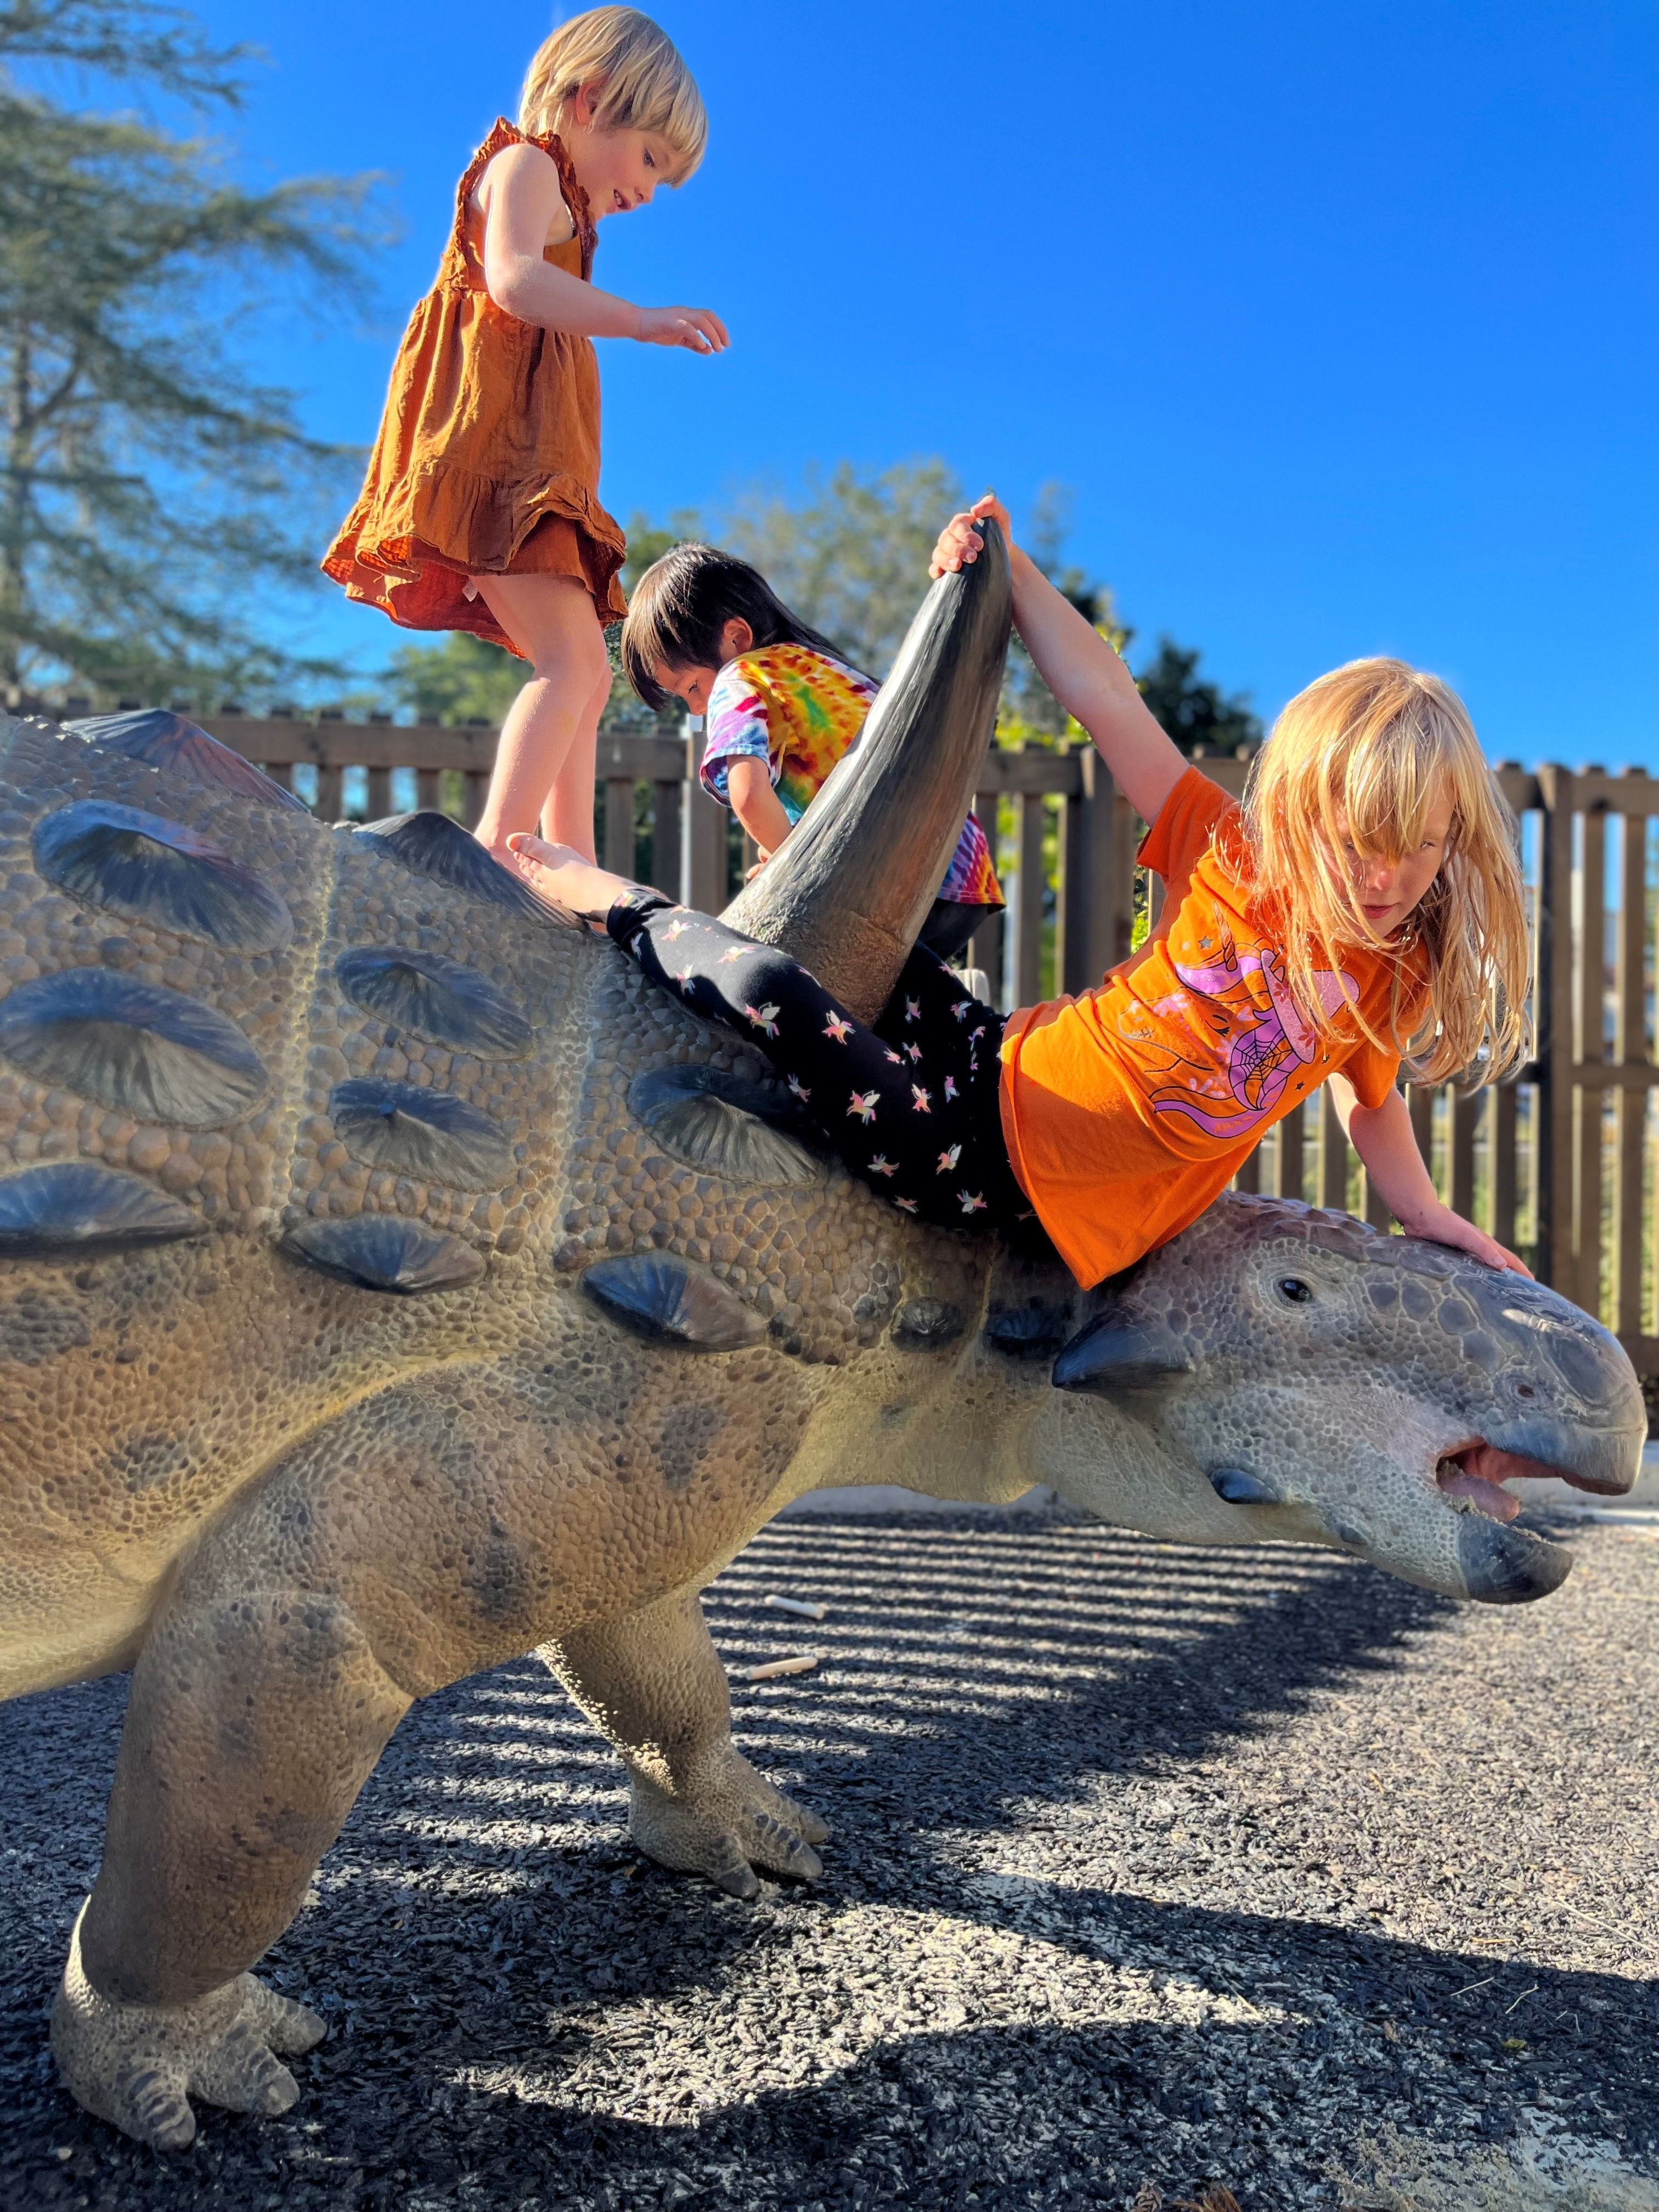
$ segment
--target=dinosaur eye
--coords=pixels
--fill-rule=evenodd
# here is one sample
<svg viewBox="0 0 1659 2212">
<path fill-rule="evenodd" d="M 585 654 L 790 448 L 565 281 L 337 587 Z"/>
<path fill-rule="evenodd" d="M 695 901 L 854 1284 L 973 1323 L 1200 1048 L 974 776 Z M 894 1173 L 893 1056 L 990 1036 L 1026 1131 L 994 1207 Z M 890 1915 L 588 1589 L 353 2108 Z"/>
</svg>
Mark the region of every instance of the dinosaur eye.
<svg viewBox="0 0 1659 2212">
<path fill-rule="evenodd" d="M 1276 1286 L 1279 1294 L 1288 1304 L 1299 1304 L 1310 1302 L 1315 1295 L 1311 1286 L 1304 1280 L 1295 1278 L 1285 1278 L 1279 1279 Z"/>
</svg>

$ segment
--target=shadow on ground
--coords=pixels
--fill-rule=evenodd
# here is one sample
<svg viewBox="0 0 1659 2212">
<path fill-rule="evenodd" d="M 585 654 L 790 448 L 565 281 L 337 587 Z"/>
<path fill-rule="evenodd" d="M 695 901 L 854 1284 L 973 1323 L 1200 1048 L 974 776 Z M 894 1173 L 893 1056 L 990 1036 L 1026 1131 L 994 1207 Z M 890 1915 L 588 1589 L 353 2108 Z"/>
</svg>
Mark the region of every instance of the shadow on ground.
<svg viewBox="0 0 1659 2212">
<path fill-rule="evenodd" d="M 11 2208 L 538 2208 L 1104 2205 L 1223 2180 L 1249 2212 L 1338 2203 L 1331 2162 L 1383 2118 L 1423 2139 L 1488 2147 L 1550 2130 L 1649 2171 L 1659 2149 L 1652 1985 L 1629 1967 L 1494 1954 L 1479 1899 L 1462 1933 L 1455 1854 L 1492 1844 L 1424 1834 L 1401 1808 L 1434 1710 L 1432 1666 L 1468 1630 L 1465 1611 L 1345 1563 L 1280 1553 L 1201 1553 L 1082 1528 L 930 1521 L 787 1524 L 769 1529 L 710 1594 L 710 1624 L 735 1670 L 789 1649 L 822 1652 L 818 1674 L 738 1692 L 743 1747 L 834 1822 L 823 1882 L 744 1906 L 641 1863 L 627 1844 L 617 1769 L 533 1656 L 430 1699 L 400 1731 L 268 1972 L 329 2017 L 331 2039 L 299 2065 L 301 2104 L 277 2123 L 206 2112 L 192 2151 L 158 2160 L 86 2118 L 58 2088 L 46 2049 L 44 2010 L 96 1854 L 125 1686 L 112 1681 L 50 1694 L 0 1712 L 5 1817 L 0 2202 Z M 1429 1942 L 1407 1936 L 1364 1884 L 1402 1878 L 1437 1891 L 1446 1923 Z M 822 1628 L 766 1613 L 758 1600 L 780 1589 L 828 1605 Z M 1354 1838 L 1359 1869 L 1339 1868 L 1328 1836 Z"/>
</svg>

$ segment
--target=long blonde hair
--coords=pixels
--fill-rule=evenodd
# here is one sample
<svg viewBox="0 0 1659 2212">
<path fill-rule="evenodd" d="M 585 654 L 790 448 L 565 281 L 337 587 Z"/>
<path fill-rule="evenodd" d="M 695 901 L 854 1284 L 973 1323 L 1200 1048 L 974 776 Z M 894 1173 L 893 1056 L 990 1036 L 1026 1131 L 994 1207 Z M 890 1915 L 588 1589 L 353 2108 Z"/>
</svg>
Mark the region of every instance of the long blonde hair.
<svg viewBox="0 0 1659 2212">
<path fill-rule="evenodd" d="M 1531 963 L 1516 825 L 1459 697 L 1442 681 L 1391 658 L 1354 661 L 1316 680 L 1286 705 L 1252 769 L 1243 808 L 1255 896 L 1273 907 L 1275 933 L 1282 932 L 1286 981 L 1305 1018 L 1327 1038 L 1361 1032 L 1381 1048 L 1401 1053 L 1417 1080 L 1491 1083 L 1527 1058 L 1531 1045 L 1526 1006 Z M 1364 916 L 1345 848 L 1364 859 L 1398 860 L 1419 848 L 1430 811 L 1443 794 L 1452 800 L 1452 820 L 1441 867 L 1393 946 L 1379 937 Z M 1315 979 L 1317 970 L 1340 972 L 1343 945 L 1398 951 L 1389 1035 L 1378 1036 L 1352 1003 L 1328 1012 Z M 1403 974 L 1413 1003 L 1413 971 L 1425 975 L 1427 991 L 1407 1036 L 1399 1035 Z"/>
<path fill-rule="evenodd" d="M 520 127 L 527 133 L 543 135 L 561 128 L 581 86 L 600 86 L 593 118 L 594 127 L 604 130 L 638 129 L 665 140 L 678 163 L 668 181 L 678 186 L 693 173 L 703 157 L 708 130 L 706 112 L 696 85 L 678 52 L 660 27 L 637 9 L 606 5 L 575 16 L 556 30 L 540 46 L 527 71 L 520 99 Z"/>
</svg>

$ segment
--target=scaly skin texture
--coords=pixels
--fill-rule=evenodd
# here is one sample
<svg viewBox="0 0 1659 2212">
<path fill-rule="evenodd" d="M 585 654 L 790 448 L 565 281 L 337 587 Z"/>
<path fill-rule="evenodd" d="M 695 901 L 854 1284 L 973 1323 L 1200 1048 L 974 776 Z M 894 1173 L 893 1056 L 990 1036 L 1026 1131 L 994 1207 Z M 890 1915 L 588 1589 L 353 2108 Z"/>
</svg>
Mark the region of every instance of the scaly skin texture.
<svg viewBox="0 0 1659 2212">
<path fill-rule="evenodd" d="M 1632 1478 L 1643 1422 L 1633 1376 L 1611 1338 L 1559 1300 L 1444 1254 L 1288 1206 L 1229 1200 L 1123 1283 L 1085 1298 L 1060 1270 L 908 1220 L 853 1181 L 787 1116 L 754 1055 L 647 986 L 608 944 L 441 878 L 382 837 L 329 829 L 234 781 L 211 754 L 155 763 L 41 725 L 0 726 L 0 1684 L 9 1695 L 131 1664 L 136 1671 L 100 1875 L 78 1927 L 52 2030 L 65 2081 L 87 2106 L 161 2148 L 190 2140 L 191 2094 L 239 2109 L 283 2110 L 295 2091 L 278 2057 L 315 2039 L 313 2017 L 262 1990 L 248 1971 L 283 1929 L 410 1702 L 538 1644 L 629 1766 L 635 1837 L 659 1860 L 752 1894 L 757 1870 L 810 1878 L 828 1831 L 740 1759 L 696 1594 L 783 1504 L 821 1481 L 903 1481 L 951 1497 L 1002 1500 L 1044 1480 L 1109 1518 L 1195 1541 L 1331 1543 L 1455 1595 L 1534 1595 L 1559 1577 L 1551 1549 L 1479 1520 L 1435 1486 L 1437 1460 L 1479 1437 L 1613 1490 Z M 672 1069 L 705 1071 L 720 1097 L 659 1088 Z M 181 1029 L 180 1000 L 232 1028 Z"/>
</svg>

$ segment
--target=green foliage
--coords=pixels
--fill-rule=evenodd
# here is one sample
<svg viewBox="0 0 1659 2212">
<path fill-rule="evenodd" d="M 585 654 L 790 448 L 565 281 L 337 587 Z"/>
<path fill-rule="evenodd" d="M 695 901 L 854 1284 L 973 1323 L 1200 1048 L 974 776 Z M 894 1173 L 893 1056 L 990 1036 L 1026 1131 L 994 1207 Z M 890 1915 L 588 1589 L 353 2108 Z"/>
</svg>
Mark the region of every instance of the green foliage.
<svg viewBox="0 0 1659 2212">
<path fill-rule="evenodd" d="M 627 556 L 621 574 L 625 592 L 629 594 L 646 569 L 677 544 L 704 537 L 704 526 L 696 511 L 680 510 L 671 514 L 664 525 L 654 524 L 644 513 L 632 515 L 627 527 Z"/>
<path fill-rule="evenodd" d="M 703 535 L 750 559 L 788 605 L 838 645 L 856 665 L 884 676 L 926 588 L 927 562 L 942 521 L 963 504 L 963 487 L 945 465 L 937 459 L 904 463 L 866 477 L 844 462 L 826 474 L 810 472 L 800 500 L 762 485 L 739 493 L 726 513 L 707 523 L 694 512 L 677 512 L 660 526 L 637 514 L 629 521 L 626 586 L 673 544 Z M 477 639 L 458 633 L 435 646 L 400 646 L 388 676 L 397 705 L 423 720 L 499 720 L 524 678 L 524 664 Z M 1164 639 L 1156 659 L 1137 681 L 1153 714 L 1186 751 L 1200 743 L 1213 752 L 1260 741 L 1261 727 L 1242 697 L 1228 698 L 1195 674 L 1200 655 Z M 1119 651 L 1126 650 L 1134 634 L 1117 620 L 1111 590 L 1060 558 L 1071 526 L 1071 494 L 1049 483 L 1038 489 L 1022 538 L 1036 565 Z M 1053 745 L 1080 738 L 1015 639 L 998 721 L 1002 742 Z M 650 727 L 652 720 L 617 674 L 605 718 L 606 728 Z"/>
<path fill-rule="evenodd" d="M 1137 677 L 1138 688 L 1152 713 L 1176 744 L 1190 756 L 1200 744 L 1211 755 L 1233 752 L 1238 746 L 1256 747 L 1263 738 L 1262 726 L 1243 694 L 1226 698 L 1213 684 L 1196 678 L 1200 651 L 1181 647 L 1166 636 L 1160 640 L 1158 658 Z"/>
<path fill-rule="evenodd" d="M 252 193 L 225 179 L 212 147 L 130 114 L 118 118 L 70 107 L 45 89 L 65 67 L 122 80 L 145 97 L 229 109 L 238 105 L 242 50 L 214 48 L 188 15 L 140 0 L 0 0 L 0 687 L 14 696 L 58 688 L 210 702 L 229 694 L 254 703 L 327 671 L 272 642 L 272 599 L 316 585 L 315 550 L 349 483 L 356 457 L 303 434 L 290 393 L 249 383 L 225 337 L 240 313 L 325 291 L 331 313 L 361 289 L 362 184 L 312 179 Z"/>
<path fill-rule="evenodd" d="M 419 722 L 453 725 L 477 720 L 497 726 L 529 672 L 525 663 L 494 643 L 467 632 L 451 632 L 437 645 L 400 644 L 395 650 L 386 675 L 387 690 L 393 703 Z"/>
<path fill-rule="evenodd" d="M 782 600 L 838 645 L 854 664 L 884 677 L 927 586 L 928 558 L 942 523 L 963 503 L 961 484 L 943 460 L 928 459 L 899 464 L 866 479 L 848 463 L 841 463 L 827 475 L 809 470 L 802 500 L 758 485 L 738 495 L 722 519 L 720 543 L 755 564 Z"/>
</svg>

